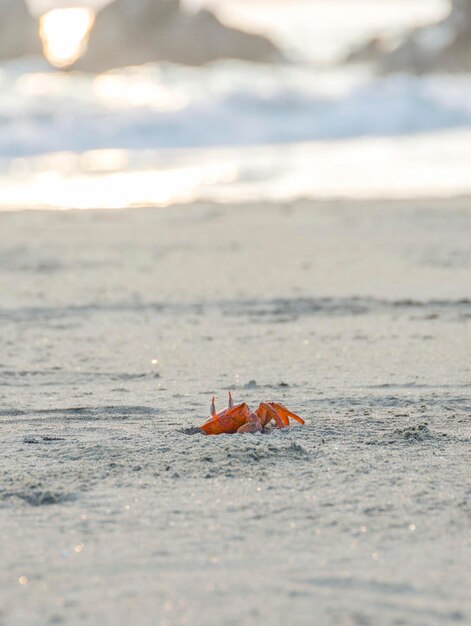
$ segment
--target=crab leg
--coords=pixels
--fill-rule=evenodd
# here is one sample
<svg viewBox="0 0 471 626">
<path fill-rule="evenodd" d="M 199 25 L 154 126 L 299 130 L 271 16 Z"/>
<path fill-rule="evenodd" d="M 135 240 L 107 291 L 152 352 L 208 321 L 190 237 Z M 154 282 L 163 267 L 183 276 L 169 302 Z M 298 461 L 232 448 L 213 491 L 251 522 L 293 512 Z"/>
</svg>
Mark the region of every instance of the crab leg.
<svg viewBox="0 0 471 626">
<path fill-rule="evenodd" d="M 293 419 L 301 424 L 305 424 L 305 421 L 300 417 L 294 413 L 289 410 L 283 405 L 282 404 L 273 402 L 274 403 L 271 403 L 275 410 L 284 418 L 289 418 Z"/>
<path fill-rule="evenodd" d="M 278 412 L 275 408 L 268 403 L 262 402 L 257 410 L 257 415 L 265 422 L 263 423 L 268 423 L 269 420 L 264 421 L 267 415 L 274 420 L 279 428 L 281 429 L 285 428 L 285 424 Z"/>
<path fill-rule="evenodd" d="M 283 423 L 287 428 L 289 425 L 289 418 L 285 415 L 277 408 L 273 402 L 270 402 L 269 404 L 276 412 L 283 422 Z"/>
</svg>

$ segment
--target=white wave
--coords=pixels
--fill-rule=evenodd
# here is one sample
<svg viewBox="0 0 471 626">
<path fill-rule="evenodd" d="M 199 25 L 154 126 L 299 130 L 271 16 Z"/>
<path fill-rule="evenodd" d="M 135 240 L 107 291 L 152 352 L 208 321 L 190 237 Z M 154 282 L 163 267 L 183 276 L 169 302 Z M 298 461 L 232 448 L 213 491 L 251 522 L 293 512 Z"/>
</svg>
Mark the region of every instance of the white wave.
<svg viewBox="0 0 471 626">
<path fill-rule="evenodd" d="M 174 66 L 147 66 L 93 77 L 88 75 L 45 72 L 20 73 L 5 68 L 0 75 L 0 156 L 14 157 L 61 151 L 82 151 L 101 148 L 152 149 L 219 146 L 238 146 L 352 138 L 362 136 L 402 135 L 471 126 L 471 78 L 464 76 L 415 77 L 403 75 L 375 78 L 359 71 L 348 74 L 344 71 L 319 73 L 307 68 L 291 67 L 262 68 L 238 63 L 221 63 L 209 68 L 190 69 Z"/>
<path fill-rule="evenodd" d="M 302 195 L 312 197 L 390 197 L 439 196 L 471 193 L 469 170 L 471 159 L 471 78 L 467 76 L 419 77 L 400 75 L 379 78 L 359 69 L 316 72 L 308 67 L 290 66 L 265 68 L 237 63 L 221 63 L 202 69 L 152 65 L 97 76 L 47 71 L 39 66 L 29 68 L 24 62 L 7 65 L 0 70 L 0 208 L 113 208 L 141 205 L 161 205 L 203 199 L 217 200 L 286 199 Z"/>
</svg>

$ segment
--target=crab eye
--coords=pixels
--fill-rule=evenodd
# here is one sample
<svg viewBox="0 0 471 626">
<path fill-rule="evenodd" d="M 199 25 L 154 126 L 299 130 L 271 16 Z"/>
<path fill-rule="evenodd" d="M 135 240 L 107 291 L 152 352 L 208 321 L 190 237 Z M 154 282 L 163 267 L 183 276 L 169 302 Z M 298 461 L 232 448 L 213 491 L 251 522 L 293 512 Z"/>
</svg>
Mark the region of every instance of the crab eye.
<svg viewBox="0 0 471 626">
<path fill-rule="evenodd" d="M 228 395 L 228 408 L 233 408 L 234 404 L 231 393 L 229 390 Z"/>
</svg>

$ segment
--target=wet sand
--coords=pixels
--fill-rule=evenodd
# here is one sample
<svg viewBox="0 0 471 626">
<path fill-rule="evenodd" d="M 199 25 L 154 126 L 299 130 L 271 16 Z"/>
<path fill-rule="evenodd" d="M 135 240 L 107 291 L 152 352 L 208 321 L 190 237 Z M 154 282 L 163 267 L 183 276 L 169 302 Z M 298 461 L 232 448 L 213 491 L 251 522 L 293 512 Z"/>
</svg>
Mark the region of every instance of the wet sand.
<svg viewBox="0 0 471 626">
<path fill-rule="evenodd" d="M 0 213 L 0 420 L 2 451 L 0 458 L 0 626 L 72 624 L 147 625 L 424 625 L 466 624 L 470 622 L 469 569 L 471 554 L 471 338 L 471 201 L 465 199 L 418 202 L 296 202 L 284 205 L 221 206 L 199 205 L 155 210 Z M 181 430 L 203 422 L 213 393 L 223 406 L 228 391 L 253 405 L 264 399 L 281 401 L 305 418 L 307 425 L 267 434 L 213 437 L 184 434 Z"/>
</svg>

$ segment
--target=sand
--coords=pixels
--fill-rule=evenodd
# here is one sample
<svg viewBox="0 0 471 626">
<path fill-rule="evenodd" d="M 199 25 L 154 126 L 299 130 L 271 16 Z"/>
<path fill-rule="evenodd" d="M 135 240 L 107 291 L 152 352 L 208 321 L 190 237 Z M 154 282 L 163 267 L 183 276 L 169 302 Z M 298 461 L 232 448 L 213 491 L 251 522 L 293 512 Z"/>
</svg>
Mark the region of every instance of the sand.
<svg viewBox="0 0 471 626">
<path fill-rule="evenodd" d="M 148 625 L 441 625 L 470 623 L 471 403 L 470 321 L 471 317 L 471 202 L 465 199 L 418 202 L 295 202 L 284 205 L 213 206 L 209 205 L 109 212 L 21 212 L 0 214 L 0 626 L 57 624 Z M 281 401 L 305 418 L 306 425 L 267 434 L 212 437 L 184 434 L 181 430 L 199 424 L 207 416 L 212 393 L 223 407 L 227 390 L 253 405 L 264 399 Z"/>
</svg>

